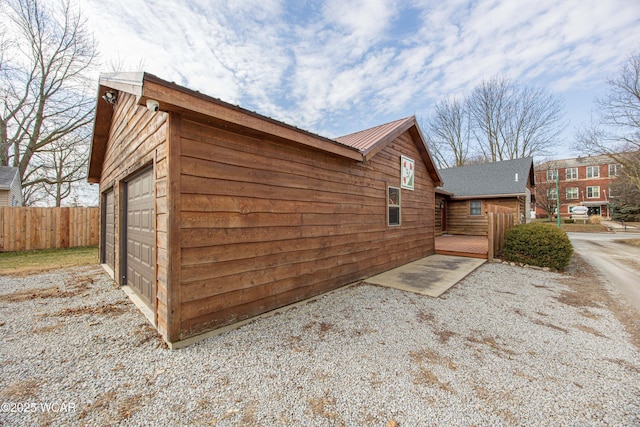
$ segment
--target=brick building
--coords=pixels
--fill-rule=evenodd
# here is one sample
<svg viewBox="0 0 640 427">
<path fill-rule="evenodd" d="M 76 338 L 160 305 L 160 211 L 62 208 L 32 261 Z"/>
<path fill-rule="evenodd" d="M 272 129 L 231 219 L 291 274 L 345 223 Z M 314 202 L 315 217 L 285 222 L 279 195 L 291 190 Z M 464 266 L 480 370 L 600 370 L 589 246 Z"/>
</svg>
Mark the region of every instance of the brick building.
<svg viewBox="0 0 640 427">
<path fill-rule="evenodd" d="M 544 208 L 545 202 L 555 206 L 556 196 L 556 173 L 559 179 L 560 215 L 567 218 L 571 216 L 571 209 L 575 206 L 584 206 L 589 208 L 589 215 L 601 215 L 605 217 L 610 217 L 609 202 L 612 196 L 610 184 L 616 178 L 622 166 L 607 156 L 587 156 L 574 158 L 548 161 L 535 167 L 535 179 L 539 184 L 536 188 L 536 216 L 543 216 L 549 214 Z"/>
</svg>

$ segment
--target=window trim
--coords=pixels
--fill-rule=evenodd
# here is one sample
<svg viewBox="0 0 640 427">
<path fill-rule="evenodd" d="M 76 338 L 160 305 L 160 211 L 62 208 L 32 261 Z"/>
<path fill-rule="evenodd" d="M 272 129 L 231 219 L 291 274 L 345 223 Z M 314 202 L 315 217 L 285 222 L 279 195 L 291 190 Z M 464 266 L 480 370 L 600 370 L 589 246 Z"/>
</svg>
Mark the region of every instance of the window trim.
<svg viewBox="0 0 640 427">
<path fill-rule="evenodd" d="M 558 169 L 548 169 L 546 174 L 547 182 L 555 182 L 558 175 Z M 550 176 L 551 174 L 551 178 Z"/>
<path fill-rule="evenodd" d="M 577 180 L 578 178 L 578 168 L 576 167 L 570 167 L 565 169 L 565 177 L 567 181 L 572 180 Z M 571 175 L 570 177 L 569 171 L 572 171 Z M 575 173 L 575 174 L 573 173 L 574 171 Z"/>
<path fill-rule="evenodd" d="M 402 210 L 401 205 L 402 201 L 401 190 L 399 187 L 387 186 L 387 227 L 396 227 L 401 226 L 402 221 L 401 220 L 401 214 Z M 390 223 L 391 217 L 391 209 L 398 209 L 398 223 Z M 397 190 L 398 198 L 397 204 L 391 204 L 391 190 Z"/>
<path fill-rule="evenodd" d="M 579 188 L 577 187 L 567 187 L 565 191 L 565 198 L 568 200 L 578 200 L 579 198 Z M 569 192 L 571 190 L 575 190 L 575 197 L 570 197 Z"/>
<path fill-rule="evenodd" d="M 558 198 L 556 189 L 555 187 L 553 188 L 548 188 L 547 191 L 547 199 L 550 200 L 557 200 Z"/>
<path fill-rule="evenodd" d="M 586 188 L 587 198 L 592 199 L 599 199 L 600 197 L 600 186 L 587 186 Z M 593 190 L 592 190 L 592 194 L 590 197 L 589 193 L 589 189 L 598 189 L 597 190 L 597 195 L 593 195 Z"/>
<path fill-rule="evenodd" d="M 482 200 L 469 200 L 468 208 L 469 216 L 482 216 Z M 479 213 L 473 213 L 473 209 L 474 209 L 472 206 L 473 203 L 480 203 L 479 209 Z"/>
<path fill-rule="evenodd" d="M 599 178 L 600 176 L 600 170 L 599 166 L 587 166 L 586 169 L 586 177 L 587 179 L 594 178 Z M 595 175 L 594 173 L 595 170 Z M 591 176 L 590 174 L 591 171 Z"/>
<path fill-rule="evenodd" d="M 616 163 L 617 164 L 609 164 L 608 167 L 608 176 L 611 177 L 616 177 L 619 175 L 619 171 L 617 170 L 621 169 L 621 165 Z M 611 173 L 612 171 L 612 166 L 613 168 L 613 174 Z"/>
</svg>

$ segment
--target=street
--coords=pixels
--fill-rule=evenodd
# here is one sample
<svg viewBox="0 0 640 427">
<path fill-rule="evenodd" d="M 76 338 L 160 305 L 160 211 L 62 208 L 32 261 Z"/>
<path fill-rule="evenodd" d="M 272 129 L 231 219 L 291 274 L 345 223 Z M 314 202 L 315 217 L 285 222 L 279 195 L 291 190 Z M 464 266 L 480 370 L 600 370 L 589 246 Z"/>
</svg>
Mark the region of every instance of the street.
<svg viewBox="0 0 640 427">
<path fill-rule="evenodd" d="M 616 242 L 616 240 L 635 238 L 640 238 L 640 234 L 567 233 L 574 247 L 575 252 L 580 255 L 599 272 L 602 277 L 610 283 L 611 287 L 617 291 L 627 302 L 631 306 L 640 312 L 640 248 Z"/>
</svg>

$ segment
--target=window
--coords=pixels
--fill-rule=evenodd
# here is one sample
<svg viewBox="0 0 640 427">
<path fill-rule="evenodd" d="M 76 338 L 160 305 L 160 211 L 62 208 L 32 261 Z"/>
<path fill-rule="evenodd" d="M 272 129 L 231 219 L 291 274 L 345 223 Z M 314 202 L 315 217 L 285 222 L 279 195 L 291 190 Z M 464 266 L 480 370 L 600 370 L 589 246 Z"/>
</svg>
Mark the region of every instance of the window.
<svg viewBox="0 0 640 427">
<path fill-rule="evenodd" d="M 578 199 L 578 188 L 576 187 L 566 188 L 566 199 Z"/>
<path fill-rule="evenodd" d="M 400 210 L 401 210 L 400 189 L 395 187 L 388 187 L 388 226 L 398 226 L 401 222 L 400 217 L 401 219 Z"/>
<path fill-rule="evenodd" d="M 612 191 L 612 187 L 609 187 L 609 189 L 608 193 L 609 197 L 615 196 L 614 195 Z"/>
<path fill-rule="evenodd" d="M 591 187 L 587 187 L 587 198 L 599 198 L 600 196 L 600 187 L 598 186 L 589 186 Z"/>
<path fill-rule="evenodd" d="M 578 179 L 578 168 L 567 168 L 566 171 L 566 180 L 574 180 Z"/>
<path fill-rule="evenodd" d="M 550 200 L 555 200 L 557 197 L 556 189 L 554 188 L 551 188 L 547 189 L 547 199 Z"/>
<path fill-rule="evenodd" d="M 482 215 L 482 202 L 480 201 L 470 201 L 469 204 L 469 211 L 470 215 L 475 216 Z"/>
<path fill-rule="evenodd" d="M 586 168 L 586 172 L 587 178 L 598 178 L 599 176 L 599 166 L 589 166 Z"/>
<path fill-rule="evenodd" d="M 609 176 L 611 177 L 618 176 L 620 170 L 622 166 L 623 165 L 617 164 L 610 164 L 609 167 Z"/>
<path fill-rule="evenodd" d="M 547 170 L 547 181 L 556 181 L 558 170 L 556 169 L 549 169 L 551 170 Z"/>
</svg>

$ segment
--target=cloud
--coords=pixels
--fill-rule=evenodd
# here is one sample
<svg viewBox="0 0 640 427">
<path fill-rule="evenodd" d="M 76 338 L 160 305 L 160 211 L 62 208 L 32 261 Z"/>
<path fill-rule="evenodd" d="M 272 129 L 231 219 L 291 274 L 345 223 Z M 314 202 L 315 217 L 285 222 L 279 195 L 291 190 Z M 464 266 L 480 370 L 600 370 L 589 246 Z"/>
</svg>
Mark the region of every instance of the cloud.
<svg viewBox="0 0 640 427">
<path fill-rule="evenodd" d="M 637 34 L 640 29 L 640 3 L 623 0 L 533 0 L 521 2 L 490 0 L 433 2 L 429 0 L 403 2 L 380 0 L 308 0 L 296 2 L 273 0 L 249 0 L 233 2 L 200 0 L 114 0 L 110 1 L 80 0 L 83 10 L 88 11 L 105 57 L 117 54 L 136 63 L 141 56 L 148 71 L 191 88 L 310 130 L 330 136 L 350 132 L 415 113 L 425 114 L 437 100 L 453 94 L 465 94 L 482 80 L 501 73 L 526 85 L 537 85 L 559 94 L 573 94 L 577 88 L 589 90 L 603 83 L 637 46 Z"/>
</svg>

